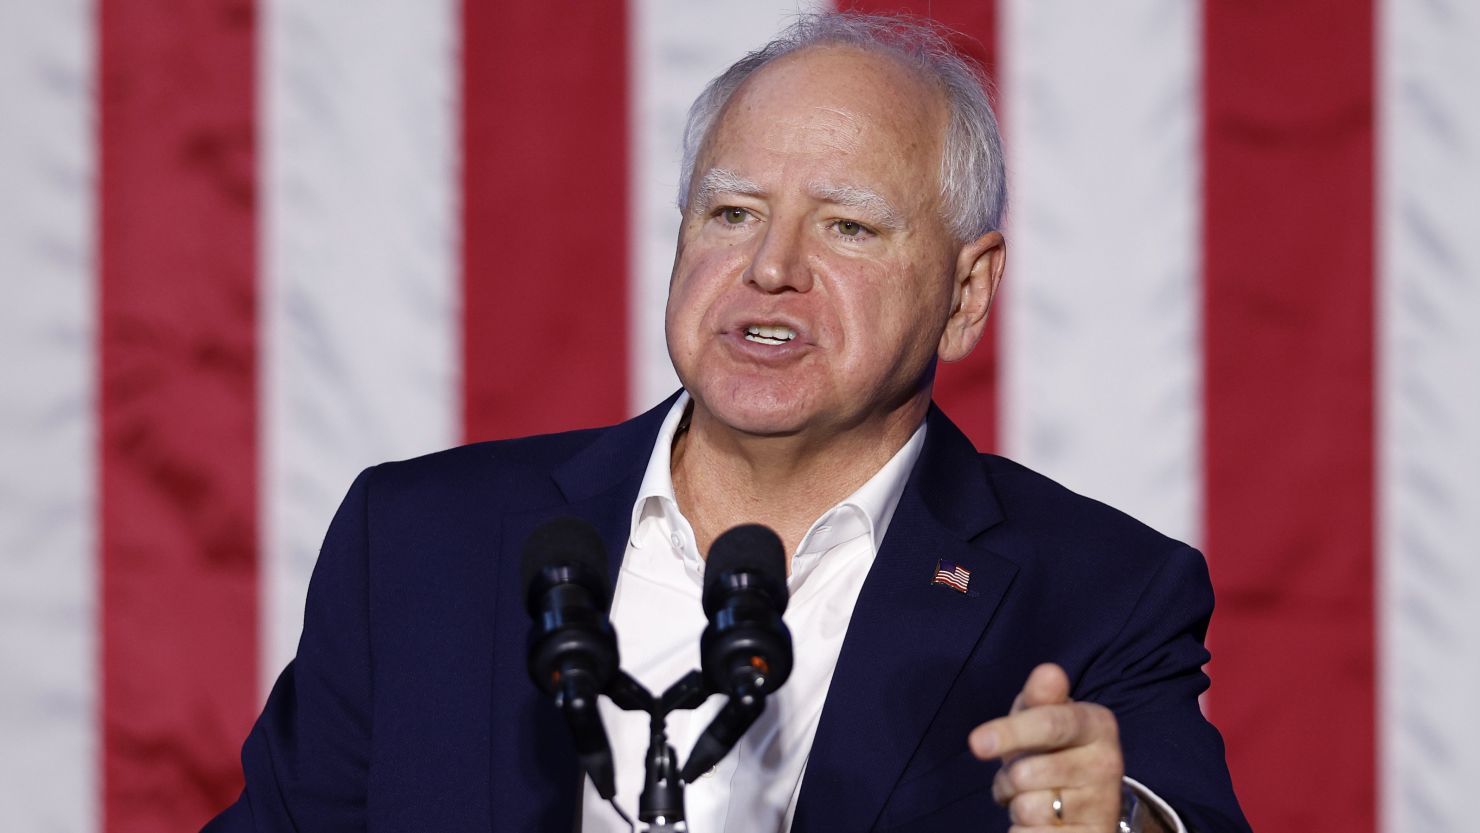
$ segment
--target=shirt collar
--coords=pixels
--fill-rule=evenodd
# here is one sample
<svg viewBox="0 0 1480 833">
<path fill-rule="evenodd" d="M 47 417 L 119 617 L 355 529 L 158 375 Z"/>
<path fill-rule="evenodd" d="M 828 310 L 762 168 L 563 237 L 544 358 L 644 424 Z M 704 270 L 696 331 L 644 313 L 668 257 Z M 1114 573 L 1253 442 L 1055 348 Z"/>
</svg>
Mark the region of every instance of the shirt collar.
<svg viewBox="0 0 1480 833">
<path fill-rule="evenodd" d="M 862 535 L 868 536 L 875 552 L 884 538 L 909 476 L 923 448 L 927 424 L 923 421 L 897 453 L 864 484 L 817 519 L 800 542 L 792 573 L 806 572 L 807 563 L 836 546 Z M 643 517 L 659 516 L 666 518 L 674 532 L 684 539 L 683 551 L 686 561 L 699 557 L 691 526 L 678 510 L 671 474 L 671 452 L 674 440 L 685 423 L 690 397 L 685 390 L 675 401 L 660 428 L 632 510 L 629 543 L 637 545 L 636 532 Z"/>
<path fill-rule="evenodd" d="M 681 391 L 661 425 L 633 506 L 629 538 L 629 544 L 637 545 L 636 533 L 639 523 L 645 515 L 664 514 L 679 517 L 671 475 L 671 453 L 674 441 L 685 419 L 690 398 L 686 391 Z"/>
</svg>

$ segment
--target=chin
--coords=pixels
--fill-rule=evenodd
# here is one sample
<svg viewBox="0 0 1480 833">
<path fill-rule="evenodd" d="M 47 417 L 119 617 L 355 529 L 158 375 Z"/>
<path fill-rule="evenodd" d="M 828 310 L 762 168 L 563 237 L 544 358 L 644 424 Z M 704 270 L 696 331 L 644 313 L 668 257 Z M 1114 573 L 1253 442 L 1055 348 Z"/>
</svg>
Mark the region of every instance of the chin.
<svg viewBox="0 0 1480 833">
<path fill-rule="evenodd" d="M 754 389 L 750 387 L 739 387 L 728 390 L 704 390 L 695 397 L 718 423 L 738 432 L 759 436 L 781 436 L 798 433 L 805 425 L 805 410 L 796 391 Z"/>
</svg>

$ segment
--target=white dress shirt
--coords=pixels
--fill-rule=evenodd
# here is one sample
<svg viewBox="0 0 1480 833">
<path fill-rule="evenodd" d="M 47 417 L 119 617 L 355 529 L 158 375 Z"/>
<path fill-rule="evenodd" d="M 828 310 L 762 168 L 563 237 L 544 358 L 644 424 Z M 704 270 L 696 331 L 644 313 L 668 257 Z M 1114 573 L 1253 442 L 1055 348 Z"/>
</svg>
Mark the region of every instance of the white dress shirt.
<svg viewBox="0 0 1480 833">
<path fill-rule="evenodd" d="M 797 547 L 787 584 L 790 597 L 784 619 L 793 637 L 794 669 L 786 684 L 768 699 L 764 712 L 721 763 L 684 789 L 688 829 L 700 833 L 788 833 L 808 756 L 854 605 L 925 440 L 924 422 L 903 446 L 867 483 L 816 519 Z M 661 427 L 633 508 L 630 532 L 609 615 L 618 637 L 622 668 L 656 695 L 700 664 L 699 640 L 707 621 L 700 604 L 705 565 L 691 526 L 679 511 L 671 478 L 671 448 L 688 409 L 686 392 L 677 399 Z M 616 765 L 617 803 L 635 823 L 649 737 L 648 715 L 620 710 L 605 698 L 599 704 Z M 668 715 L 667 734 L 682 766 L 699 735 L 725 702 L 718 694 L 697 709 Z M 627 833 L 628 827 L 585 779 L 582 833 Z M 1170 815 L 1166 805 L 1143 788 L 1136 791 Z"/>
</svg>

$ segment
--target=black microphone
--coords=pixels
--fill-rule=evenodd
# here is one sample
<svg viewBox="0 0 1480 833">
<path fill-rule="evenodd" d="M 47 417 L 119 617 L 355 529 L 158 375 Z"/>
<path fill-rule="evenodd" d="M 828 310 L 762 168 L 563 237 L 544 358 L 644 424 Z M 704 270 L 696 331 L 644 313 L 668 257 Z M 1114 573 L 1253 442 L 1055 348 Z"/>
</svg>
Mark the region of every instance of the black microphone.
<svg viewBox="0 0 1480 833">
<path fill-rule="evenodd" d="M 702 601 L 709 623 L 701 638 L 701 665 L 707 686 L 730 699 L 698 739 L 679 776 L 689 783 L 720 761 L 764 710 L 766 696 L 778 689 L 791 674 L 793 658 L 790 634 L 782 618 L 788 599 L 784 546 L 775 532 L 761 525 L 742 525 L 725 532 L 713 543 L 707 563 Z"/>
<path fill-rule="evenodd" d="M 521 567 L 526 606 L 533 620 L 528 649 L 528 671 L 536 686 L 552 697 L 570 726 L 578 756 L 601 797 L 610 801 L 616 790 L 612 754 L 597 706 L 598 696 L 607 688 L 620 665 L 616 638 L 608 620 L 611 592 L 604 544 L 594 527 L 580 519 L 565 517 L 549 521 L 535 530 L 524 543 Z"/>
</svg>

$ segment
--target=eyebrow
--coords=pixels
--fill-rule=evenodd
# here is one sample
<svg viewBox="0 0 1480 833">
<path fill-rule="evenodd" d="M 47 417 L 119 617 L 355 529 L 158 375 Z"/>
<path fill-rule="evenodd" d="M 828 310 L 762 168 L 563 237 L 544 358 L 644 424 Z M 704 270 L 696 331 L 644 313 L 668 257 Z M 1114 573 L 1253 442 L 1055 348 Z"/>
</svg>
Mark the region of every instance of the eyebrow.
<svg viewBox="0 0 1480 833">
<path fill-rule="evenodd" d="M 812 198 L 861 212 L 870 225 L 889 230 L 903 229 L 904 224 L 901 214 L 885 197 L 870 189 L 859 186 L 812 183 L 807 190 Z M 758 184 L 725 168 L 710 168 L 701 179 L 690 211 L 700 214 L 707 213 L 716 195 L 724 193 L 755 197 L 765 196 L 765 190 Z"/>
<path fill-rule="evenodd" d="M 721 168 L 711 168 L 704 174 L 699 183 L 691 211 L 702 214 L 707 212 L 716 194 L 727 193 L 749 196 L 761 196 L 764 192 L 760 185 L 729 170 Z"/>
<path fill-rule="evenodd" d="M 891 230 L 901 229 L 904 225 L 901 215 L 887 199 L 873 190 L 859 186 L 831 185 L 823 183 L 814 183 L 809 188 L 809 192 L 814 198 L 826 201 L 843 207 L 861 211 L 872 225 Z"/>
</svg>

